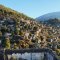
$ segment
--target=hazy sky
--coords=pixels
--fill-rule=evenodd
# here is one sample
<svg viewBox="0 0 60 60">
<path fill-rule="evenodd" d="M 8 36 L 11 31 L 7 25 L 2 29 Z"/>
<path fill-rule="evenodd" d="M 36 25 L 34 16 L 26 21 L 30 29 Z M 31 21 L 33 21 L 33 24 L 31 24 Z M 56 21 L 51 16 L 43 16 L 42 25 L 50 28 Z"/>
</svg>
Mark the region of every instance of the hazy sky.
<svg viewBox="0 0 60 60">
<path fill-rule="evenodd" d="M 4 5 L 18 11 L 23 13 L 31 17 L 35 18 L 44 14 L 52 12 L 60 11 L 60 0 L 0 0 L 0 4 Z"/>
</svg>

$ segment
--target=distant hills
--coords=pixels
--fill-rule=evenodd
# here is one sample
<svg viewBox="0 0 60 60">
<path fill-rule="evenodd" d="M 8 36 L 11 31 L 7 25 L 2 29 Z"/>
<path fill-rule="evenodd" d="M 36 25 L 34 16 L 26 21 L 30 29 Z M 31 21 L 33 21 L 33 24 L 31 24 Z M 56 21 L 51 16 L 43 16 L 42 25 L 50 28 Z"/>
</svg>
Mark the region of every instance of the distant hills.
<svg viewBox="0 0 60 60">
<path fill-rule="evenodd" d="M 54 18 L 60 19 L 60 12 L 55 12 L 51 13 L 45 14 L 36 18 L 37 21 L 45 21 L 51 19 L 56 19 Z"/>
<path fill-rule="evenodd" d="M 60 12 L 52 12 L 54 13 L 49 13 L 41 16 L 35 19 L 39 22 L 39 21 L 42 22 L 44 24 L 53 26 L 58 27 L 60 27 Z"/>
</svg>

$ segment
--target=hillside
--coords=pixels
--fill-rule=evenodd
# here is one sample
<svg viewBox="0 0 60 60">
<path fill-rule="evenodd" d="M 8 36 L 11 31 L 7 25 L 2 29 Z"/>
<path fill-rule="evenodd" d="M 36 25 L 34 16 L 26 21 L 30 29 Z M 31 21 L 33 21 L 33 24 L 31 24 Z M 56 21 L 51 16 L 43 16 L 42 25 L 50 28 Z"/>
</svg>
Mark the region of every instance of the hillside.
<svg viewBox="0 0 60 60">
<path fill-rule="evenodd" d="M 36 47 L 36 44 L 34 44 L 38 42 L 35 42 L 38 40 L 37 35 L 37 33 L 36 35 L 37 31 L 41 28 L 38 28 L 42 25 L 40 24 L 35 21 L 33 21 L 35 20 L 23 14 L 13 10 L 9 8 L 5 7 L 1 5 L 0 6 L 0 33 L 1 45 L 0 43 L 1 47 L 5 48 L 15 48 L 13 49 L 22 48 L 33 48 L 33 46 Z M 15 45 L 16 45 L 16 46 L 15 47 Z M 12 47 L 12 46 L 13 46 L 14 47 Z M 36 39 L 37 39 L 37 40 L 36 40 Z"/>
<path fill-rule="evenodd" d="M 34 18 L 31 18 L 24 14 L 11 9 L 12 8 L 8 8 L 2 5 L 0 5 L 0 17 L 1 15 L 3 19 L 3 17 L 8 17 L 8 16 L 14 19 L 18 20 L 22 18 L 25 20 L 30 20 L 28 19 L 32 20 Z"/>
<path fill-rule="evenodd" d="M 0 5 L 0 48 L 2 49 L 3 48 L 10 49 L 14 49 L 29 48 L 49 48 L 53 49 L 60 48 L 59 46 L 60 42 L 60 28 L 49 26 L 47 26 L 41 23 L 36 22 L 35 20 L 29 17 L 25 18 L 27 16 L 23 14 L 23 15 L 20 13 L 13 10 L 9 8 L 7 8 L 3 6 Z M 57 43 L 59 44 L 56 44 Z M 57 46 L 59 47 L 56 47 Z"/>
</svg>

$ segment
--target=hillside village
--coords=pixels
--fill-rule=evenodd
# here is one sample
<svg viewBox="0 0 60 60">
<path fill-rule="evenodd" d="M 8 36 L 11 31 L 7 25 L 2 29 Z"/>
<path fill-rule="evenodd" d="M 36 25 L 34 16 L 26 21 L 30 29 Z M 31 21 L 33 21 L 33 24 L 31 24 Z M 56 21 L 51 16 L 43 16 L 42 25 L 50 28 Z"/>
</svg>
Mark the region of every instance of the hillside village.
<svg viewBox="0 0 60 60">
<path fill-rule="evenodd" d="M 11 12 L 12 10 L 9 9 L 3 6 L 3 9 L 2 6 L 0 6 L 1 7 L 0 10 L 0 48 L 2 49 L 6 48 L 4 49 L 16 49 L 31 48 L 50 48 L 54 50 L 56 49 L 60 49 L 60 28 L 59 27 L 55 27 L 53 26 L 47 25 L 40 23 L 29 17 L 27 17 L 24 15 L 21 16 L 21 14 L 17 14 L 17 12 L 15 11 Z M 13 13 L 15 12 L 15 14 Z M 19 17 L 20 16 L 22 17 Z"/>
</svg>

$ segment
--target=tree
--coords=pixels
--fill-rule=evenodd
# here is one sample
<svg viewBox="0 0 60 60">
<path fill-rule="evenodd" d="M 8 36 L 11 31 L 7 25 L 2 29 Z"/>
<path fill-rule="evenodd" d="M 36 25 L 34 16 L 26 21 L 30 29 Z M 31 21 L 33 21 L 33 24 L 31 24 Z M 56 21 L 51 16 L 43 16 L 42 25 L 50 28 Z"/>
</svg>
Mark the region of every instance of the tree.
<svg viewBox="0 0 60 60">
<path fill-rule="evenodd" d="M 29 48 L 29 44 L 25 43 L 25 48 Z"/>
<path fill-rule="evenodd" d="M 10 49 L 10 40 L 11 39 L 7 38 L 5 40 L 5 47 L 6 49 Z"/>
<path fill-rule="evenodd" d="M 14 49 L 18 49 L 18 47 L 16 43 L 14 43 Z"/>
<path fill-rule="evenodd" d="M 24 32 L 20 30 L 19 32 L 19 36 L 20 34 L 21 36 L 25 33 Z"/>
<path fill-rule="evenodd" d="M 55 50 L 58 55 L 60 55 L 60 49 L 57 49 Z"/>
<path fill-rule="evenodd" d="M 2 32 L 0 30 L 0 36 L 2 36 Z"/>
<path fill-rule="evenodd" d="M 25 42 L 22 40 L 20 40 L 19 43 L 19 48 L 25 48 Z"/>
<path fill-rule="evenodd" d="M 19 35 L 18 25 L 16 25 L 15 30 L 15 34 Z"/>
</svg>

